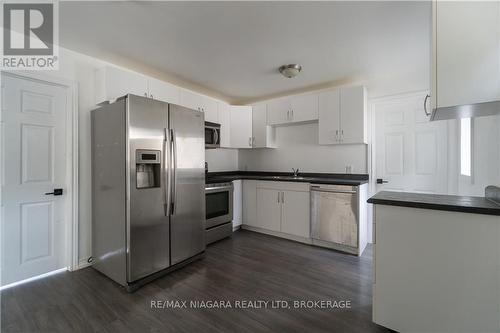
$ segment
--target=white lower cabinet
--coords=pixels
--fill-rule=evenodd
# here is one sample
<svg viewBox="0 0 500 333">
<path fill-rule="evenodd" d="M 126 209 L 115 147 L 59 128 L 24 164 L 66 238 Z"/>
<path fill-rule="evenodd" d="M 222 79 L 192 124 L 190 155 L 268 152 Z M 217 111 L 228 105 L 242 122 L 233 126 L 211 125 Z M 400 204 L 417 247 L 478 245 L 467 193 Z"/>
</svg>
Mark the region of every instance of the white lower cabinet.
<svg viewBox="0 0 500 333">
<path fill-rule="evenodd" d="M 257 226 L 256 219 L 257 221 L 257 210 L 256 201 L 257 197 L 256 190 L 256 186 L 257 180 L 242 180 L 242 191 L 243 213 L 243 225 L 253 226 Z"/>
<path fill-rule="evenodd" d="M 272 189 L 261 188 L 257 188 L 256 192 L 257 196 L 257 218 L 255 226 L 269 230 L 276 231 L 281 231 L 281 212 L 282 208 L 281 201 L 281 191 L 276 190 Z"/>
<path fill-rule="evenodd" d="M 242 201 L 242 180 L 234 180 L 233 183 L 233 220 L 232 222 L 233 230 L 238 228 L 241 226 L 242 222 Z"/>
<path fill-rule="evenodd" d="M 310 191 L 284 191 L 282 196 L 282 208 L 281 231 L 282 232 L 293 235 L 308 238 L 310 235 Z"/>
<path fill-rule="evenodd" d="M 250 227 L 249 229 L 257 228 L 257 231 L 269 232 L 286 237 L 303 241 L 310 237 L 310 195 L 308 183 L 296 183 L 244 180 L 243 185 L 243 225 Z"/>
</svg>

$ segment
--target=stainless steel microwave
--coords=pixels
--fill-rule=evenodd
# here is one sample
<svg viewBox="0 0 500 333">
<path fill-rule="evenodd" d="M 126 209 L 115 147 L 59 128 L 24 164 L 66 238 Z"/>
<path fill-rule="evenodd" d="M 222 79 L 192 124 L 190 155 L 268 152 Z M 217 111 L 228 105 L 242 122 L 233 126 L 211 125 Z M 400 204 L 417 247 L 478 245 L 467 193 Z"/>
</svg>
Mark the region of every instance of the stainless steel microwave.
<svg viewBox="0 0 500 333">
<path fill-rule="evenodd" d="M 208 122 L 206 120 L 205 125 L 205 148 L 211 149 L 212 148 L 219 148 L 220 146 L 220 140 L 221 138 L 220 133 L 220 129 L 221 125 L 216 123 Z"/>
</svg>

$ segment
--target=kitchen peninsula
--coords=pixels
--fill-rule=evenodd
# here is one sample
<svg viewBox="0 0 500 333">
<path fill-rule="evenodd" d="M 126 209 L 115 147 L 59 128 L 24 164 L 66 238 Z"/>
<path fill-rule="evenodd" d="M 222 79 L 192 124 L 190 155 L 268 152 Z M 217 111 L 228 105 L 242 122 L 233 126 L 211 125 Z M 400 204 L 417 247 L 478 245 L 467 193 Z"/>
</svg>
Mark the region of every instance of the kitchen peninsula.
<svg viewBox="0 0 500 333">
<path fill-rule="evenodd" d="M 374 205 L 373 247 L 374 259 L 373 319 L 376 323 L 400 332 L 452 332 L 467 331 L 496 332 L 500 330 L 500 205 L 490 198 L 393 192 L 381 191 L 367 201 Z M 489 193 L 499 193 L 497 188 Z"/>
</svg>

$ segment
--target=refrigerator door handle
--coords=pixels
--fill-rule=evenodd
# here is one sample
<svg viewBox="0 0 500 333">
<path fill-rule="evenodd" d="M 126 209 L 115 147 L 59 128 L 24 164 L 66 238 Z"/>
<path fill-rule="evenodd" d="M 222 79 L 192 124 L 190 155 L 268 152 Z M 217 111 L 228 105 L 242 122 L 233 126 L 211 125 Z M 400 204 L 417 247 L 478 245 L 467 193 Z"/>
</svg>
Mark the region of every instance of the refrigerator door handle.
<svg viewBox="0 0 500 333">
<path fill-rule="evenodd" d="M 171 148 L 171 136 L 169 130 L 166 128 L 164 129 L 165 133 L 164 146 L 163 150 L 164 158 L 163 162 L 164 164 L 164 173 L 165 185 L 164 189 L 165 193 L 165 215 L 170 217 L 171 211 L 171 198 L 172 188 L 171 190 L 172 182 L 172 176 L 171 159 L 169 155 Z"/>
<path fill-rule="evenodd" d="M 171 193 L 171 208 L 170 215 L 174 215 L 175 214 L 177 185 L 177 154 L 176 141 L 176 137 L 174 129 L 170 129 L 171 137 Z"/>
</svg>

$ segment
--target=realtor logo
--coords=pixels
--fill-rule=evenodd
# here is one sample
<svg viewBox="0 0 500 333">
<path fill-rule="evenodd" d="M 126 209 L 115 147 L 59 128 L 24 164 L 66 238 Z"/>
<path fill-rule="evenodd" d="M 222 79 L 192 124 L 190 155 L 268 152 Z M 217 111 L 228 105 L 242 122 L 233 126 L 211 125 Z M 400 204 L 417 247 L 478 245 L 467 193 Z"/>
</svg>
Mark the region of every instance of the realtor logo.
<svg viewBox="0 0 500 333">
<path fill-rule="evenodd" d="M 29 2 L 3 3 L 1 16 L 2 20 L 3 33 L 2 48 L 3 46 L 1 68 L 3 69 L 37 70 L 48 70 L 57 69 L 57 54 L 58 49 L 57 44 L 58 22 L 57 1 L 39 1 L 37 2 Z"/>
</svg>

